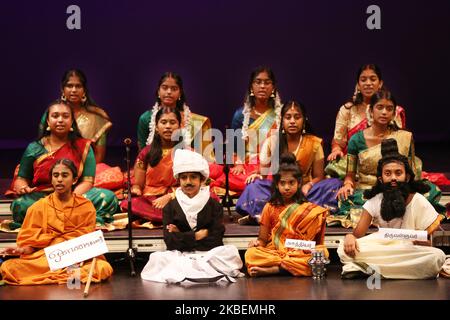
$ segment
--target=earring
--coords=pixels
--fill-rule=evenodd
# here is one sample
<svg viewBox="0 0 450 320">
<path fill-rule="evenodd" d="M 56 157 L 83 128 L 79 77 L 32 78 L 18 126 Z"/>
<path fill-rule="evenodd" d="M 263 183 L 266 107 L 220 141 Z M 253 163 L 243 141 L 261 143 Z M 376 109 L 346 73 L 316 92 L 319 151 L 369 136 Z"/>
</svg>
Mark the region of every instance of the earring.
<svg viewBox="0 0 450 320">
<path fill-rule="evenodd" d="M 180 101 L 181 101 L 181 96 L 177 99 Z"/>
<path fill-rule="evenodd" d="M 270 96 L 270 98 L 275 98 L 274 90 L 273 90 Z"/>
<path fill-rule="evenodd" d="M 283 127 L 281 131 L 283 135 L 285 132 L 284 128 Z"/>
<path fill-rule="evenodd" d="M 48 126 L 47 125 L 46 131 L 50 131 L 52 129 Z"/>
<path fill-rule="evenodd" d="M 85 96 L 84 94 L 81 100 L 82 100 L 82 103 L 85 103 L 87 100 L 86 94 Z"/>
<path fill-rule="evenodd" d="M 254 94 L 253 90 L 251 90 L 250 95 L 252 98 L 254 95 Z"/>
<path fill-rule="evenodd" d="M 73 132 L 74 131 L 73 127 L 70 127 L 69 131 Z"/>
<path fill-rule="evenodd" d="M 307 133 L 306 132 L 305 128 L 303 128 L 302 133 L 303 134 Z"/>
<path fill-rule="evenodd" d="M 67 101 L 67 100 L 64 94 L 62 94 L 60 99 L 63 101 Z"/>
</svg>

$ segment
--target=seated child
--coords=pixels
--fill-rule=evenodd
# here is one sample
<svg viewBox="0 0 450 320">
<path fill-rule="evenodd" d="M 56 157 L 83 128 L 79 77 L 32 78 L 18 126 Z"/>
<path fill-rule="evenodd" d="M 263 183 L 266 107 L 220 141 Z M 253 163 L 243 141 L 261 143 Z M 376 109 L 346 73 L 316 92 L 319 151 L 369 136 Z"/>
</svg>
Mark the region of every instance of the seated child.
<svg viewBox="0 0 450 320">
<path fill-rule="evenodd" d="M 209 169 L 207 161 L 199 154 L 189 150 L 177 149 L 175 153 L 173 164 L 174 177 L 178 180 L 180 187 L 175 190 L 175 199 L 171 200 L 163 209 L 163 224 L 164 238 L 168 251 L 151 253 L 148 261 L 140 276 L 145 280 L 168 283 L 180 283 L 185 281 L 196 282 L 209 282 L 224 281 L 235 282 L 234 278 L 242 275 L 239 271 L 243 265 L 236 247 L 228 245 L 224 245 L 222 240 L 225 230 L 223 222 L 223 208 L 218 202 L 210 197 L 209 187 L 201 185 L 209 176 Z"/>
<path fill-rule="evenodd" d="M 153 224 L 161 224 L 162 220 L 162 209 L 174 196 L 173 189 L 175 189 L 177 181 L 173 176 L 173 156 L 175 149 L 181 142 L 172 140 L 172 134 L 180 128 L 181 120 L 181 115 L 178 110 L 166 107 L 162 107 L 156 114 L 155 118 L 156 126 L 154 134 L 151 138 L 151 143 L 143 148 L 139 153 L 134 167 L 135 181 L 131 189 L 133 214 L 151 222 Z M 123 211 L 127 211 L 128 204 L 128 200 L 121 201 L 121 207 Z"/>
<path fill-rule="evenodd" d="M 441 217 L 422 194 L 429 190 L 429 186 L 423 182 L 414 179 L 415 175 L 406 157 L 399 154 L 396 139 L 384 139 L 381 146 L 382 158 L 378 161 L 376 186 L 366 191 L 364 195 L 368 199 L 363 206 L 363 212 L 359 222 L 352 234 L 347 234 L 344 241 L 337 250 L 343 266 L 342 277 L 348 279 L 366 277 L 374 272 L 379 273 L 383 278 L 394 279 L 418 279 L 435 278 L 439 273 L 445 261 L 445 252 L 431 246 L 431 241 L 390 240 L 378 239 L 376 234 L 364 236 L 372 222 L 382 228 L 390 228 L 420 230 L 426 230 L 429 236 L 439 225 Z"/>
<path fill-rule="evenodd" d="M 17 247 L 0 250 L 0 255 L 20 255 L 20 258 L 10 259 L 4 262 L 0 267 L 0 271 L 4 281 L 9 284 L 16 285 L 61 284 L 67 283 L 70 273 L 67 268 L 51 271 L 43 248 L 90 233 L 95 231 L 96 219 L 96 211 L 91 201 L 72 192 L 77 180 L 77 170 L 73 162 L 67 159 L 58 159 L 50 170 L 51 183 L 55 191 L 46 197 L 39 200 L 29 207 L 23 223 L 17 238 Z M 96 261 L 92 281 L 99 282 L 108 278 L 112 275 L 112 268 L 102 255 Z M 81 282 L 86 283 L 91 265 L 91 261 L 82 263 L 80 270 Z"/>
<path fill-rule="evenodd" d="M 272 184 L 273 194 L 263 210 L 260 223 L 260 229 L 258 239 L 250 242 L 245 255 L 246 264 L 249 275 L 253 277 L 274 274 L 285 273 L 297 276 L 311 276 L 311 271 L 307 261 L 311 258 L 311 251 L 301 250 L 285 247 L 285 239 L 296 239 L 310 241 L 316 241 L 316 250 L 323 250 L 327 258 L 329 253 L 323 244 L 326 218 L 328 210 L 317 205 L 306 201 L 300 187 L 302 174 L 296 162 L 295 156 L 289 152 L 281 155 L 279 171 L 274 175 Z"/>
</svg>

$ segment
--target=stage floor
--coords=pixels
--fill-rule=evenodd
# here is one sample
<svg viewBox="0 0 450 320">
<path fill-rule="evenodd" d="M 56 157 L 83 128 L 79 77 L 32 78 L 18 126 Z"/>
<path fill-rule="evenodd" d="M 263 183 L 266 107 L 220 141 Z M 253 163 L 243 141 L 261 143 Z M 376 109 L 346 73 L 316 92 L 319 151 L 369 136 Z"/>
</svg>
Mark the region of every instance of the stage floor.
<svg viewBox="0 0 450 320">
<path fill-rule="evenodd" d="M 6 286 L 0 287 L 0 300 L 124 300 L 175 300 L 179 301 L 190 300 L 202 301 L 207 300 L 231 300 L 235 301 L 250 300 L 391 300 L 450 300 L 450 279 L 442 278 L 427 280 L 380 280 L 379 289 L 369 289 L 367 285 L 367 279 L 349 280 L 340 279 L 341 265 L 329 265 L 327 277 L 317 281 L 309 277 L 275 276 L 256 278 L 245 277 L 237 279 L 236 283 L 221 285 L 214 284 L 189 286 L 183 285 L 173 285 L 144 281 L 138 276 L 146 261 L 142 261 L 137 266 L 138 275 L 131 278 L 127 263 L 113 265 L 114 273 L 111 279 L 100 284 L 91 284 L 88 298 L 83 298 L 84 285 L 79 289 L 68 289 L 66 285 L 12 286 Z"/>
</svg>

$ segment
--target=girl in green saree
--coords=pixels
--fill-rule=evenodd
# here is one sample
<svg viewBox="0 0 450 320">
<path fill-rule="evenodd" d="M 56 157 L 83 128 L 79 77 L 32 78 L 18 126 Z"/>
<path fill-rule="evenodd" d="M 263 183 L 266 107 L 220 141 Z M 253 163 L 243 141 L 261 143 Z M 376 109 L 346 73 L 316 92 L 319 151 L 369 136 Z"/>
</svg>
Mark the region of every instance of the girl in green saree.
<svg viewBox="0 0 450 320">
<path fill-rule="evenodd" d="M 417 179 L 420 179 L 422 167 L 421 161 L 415 157 L 413 136 L 411 132 L 404 130 L 398 128 L 396 124 L 392 122 L 396 113 L 396 103 L 394 98 L 388 90 L 382 89 L 374 94 L 371 99 L 369 110 L 373 123 L 367 128 L 354 134 L 351 138 L 348 145 L 347 163 L 347 170 L 343 185 L 339 190 L 337 194 L 339 200 L 339 211 L 337 215 L 328 217 L 328 225 L 340 222 L 345 227 L 355 226 L 362 211 L 362 206 L 366 200 L 363 195 L 363 191 L 372 187 L 376 184 L 377 164 L 379 159 L 381 159 L 381 140 L 389 138 L 393 138 L 397 141 L 399 153 L 407 157 L 409 161 Z M 438 212 L 442 213 L 446 211 L 439 203 L 439 199 L 441 194 L 440 190 L 430 182 L 425 182 L 430 185 L 431 189 L 429 193 L 425 195 Z"/>
<path fill-rule="evenodd" d="M 191 112 L 189 107 L 186 103 L 186 98 L 183 86 L 182 78 L 177 74 L 173 72 L 165 72 L 160 79 L 156 91 L 156 101 L 153 107 L 142 114 L 139 118 L 137 132 L 139 151 L 152 143 L 155 132 L 156 124 L 156 114 L 161 108 L 166 107 L 176 109 L 180 112 L 182 117 L 181 126 L 181 132 L 186 145 L 192 145 L 195 151 L 205 156 L 208 161 L 214 161 L 214 155 L 211 148 L 211 123 L 210 118 Z"/>
<path fill-rule="evenodd" d="M 341 179 L 345 177 L 347 165 L 347 161 L 346 156 L 348 143 L 352 136 L 361 130 L 366 129 L 369 125 L 369 121 L 367 113 L 370 99 L 374 93 L 383 87 L 383 81 L 381 71 L 377 65 L 371 64 L 365 64 L 360 67 L 357 73 L 356 80 L 356 86 L 353 98 L 348 102 L 341 106 L 337 115 L 336 120 L 334 135 L 332 142 L 332 150 L 327 159 L 329 162 L 325 169 L 326 174 L 333 177 L 337 177 Z M 398 128 L 405 128 L 405 110 L 400 106 L 396 106 L 394 121 Z"/>
<path fill-rule="evenodd" d="M 21 160 L 18 173 L 13 182 L 13 192 L 18 198 L 14 200 L 11 206 L 14 221 L 10 225 L 10 229 L 15 229 L 20 227 L 25 217 L 28 207 L 38 200 L 53 192 L 53 188 L 51 184 L 50 169 L 59 158 L 67 158 L 74 162 L 77 167 L 79 174 L 75 188 L 74 193 L 81 195 L 92 201 L 97 212 L 97 224 L 103 224 L 112 221 L 112 215 L 118 210 L 118 201 L 114 193 L 105 189 L 93 188 L 96 163 L 90 140 L 81 138 L 74 116 L 73 110 L 63 101 L 57 101 L 48 108 L 46 121 L 47 127 L 37 140 L 29 144 L 24 153 Z"/>
</svg>

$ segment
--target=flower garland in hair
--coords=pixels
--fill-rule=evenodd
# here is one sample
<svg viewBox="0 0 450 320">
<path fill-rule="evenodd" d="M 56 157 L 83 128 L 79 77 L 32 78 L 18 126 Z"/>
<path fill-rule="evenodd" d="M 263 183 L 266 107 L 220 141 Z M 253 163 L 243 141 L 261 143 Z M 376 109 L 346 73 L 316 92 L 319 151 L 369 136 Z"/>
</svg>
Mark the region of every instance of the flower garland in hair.
<svg viewBox="0 0 450 320">
<path fill-rule="evenodd" d="M 183 106 L 183 129 L 182 129 L 184 144 L 186 145 L 190 145 L 192 139 L 190 131 L 191 112 L 189 107 L 185 104 Z M 146 145 L 150 145 L 152 142 L 154 137 L 156 125 L 156 116 L 157 112 L 161 109 L 161 106 L 156 103 L 155 104 L 152 108 L 152 112 L 151 119 L 149 123 L 149 134 L 146 143 Z"/>
<path fill-rule="evenodd" d="M 275 110 L 276 118 L 275 116 L 276 129 L 278 129 L 280 128 L 281 118 L 281 110 L 283 106 L 281 102 L 281 100 L 280 96 L 277 91 L 275 98 Z"/>
<path fill-rule="evenodd" d="M 152 142 L 153 141 L 156 124 L 155 125 L 156 119 L 156 115 L 160 108 L 160 107 L 157 102 L 156 102 L 152 109 L 151 119 L 149 123 L 149 134 L 146 143 L 146 145 L 150 145 Z"/>
<path fill-rule="evenodd" d="M 248 130 L 251 110 L 250 103 L 248 95 L 244 104 L 243 113 L 244 116 L 242 128 L 242 139 L 244 139 L 245 140 L 248 136 Z M 276 127 L 277 129 L 280 127 L 281 117 L 281 113 L 282 105 L 280 96 L 277 91 L 275 97 L 274 109 L 276 117 L 275 118 Z"/>
<path fill-rule="evenodd" d="M 183 137 L 184 141 L 183 141 L 185 146 L 189 146 L 191 144 L 192 138 L 190 128 L 191 116 L 191 112 L 189 107 L 185 104 L 183 105 L 184 115 Z"/>
<path fill-rule="evenodd" d="M 368 126 L 371 126 L 373 121 L 373 119 L 371 115 L 369 109 L 370 111 L 370 104 L 368 104 L 366 108 L 366 115 Z"/>
<path fill-rule="evenodd" d="M 248 95 L 244 104 L 243 113 L 244 116 L 242 128 L 242 139 L 245 140 L 248 136 L 248 131 L 250 116 L 251 110 L 250 103 Z"/>
</svg>

